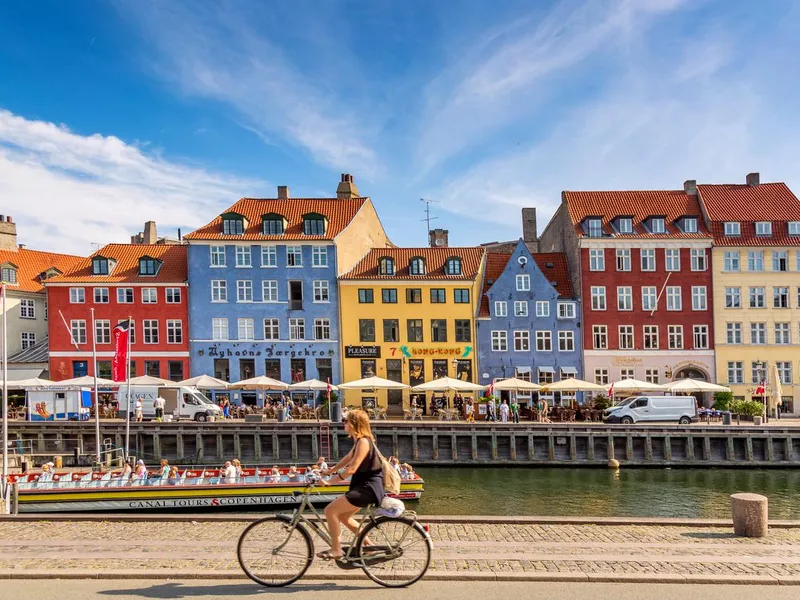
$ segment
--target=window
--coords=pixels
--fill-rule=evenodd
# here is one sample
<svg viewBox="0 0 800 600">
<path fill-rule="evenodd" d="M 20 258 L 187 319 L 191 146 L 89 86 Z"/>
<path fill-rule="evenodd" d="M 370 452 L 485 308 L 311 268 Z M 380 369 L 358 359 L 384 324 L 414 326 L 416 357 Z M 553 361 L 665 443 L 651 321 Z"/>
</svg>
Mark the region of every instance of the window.
<svg viewBox="0 0 800 600">
<path fill-rule="evenodd" d="M 603 325 L 593 325 L 593 349 L 608 349 L 607 326 Z"/>
<path fill-rule="evenodd" d="M 644 349 L 658 349 L 659 343 L 658 326 L 650 325 L 645 325 L 643 329 L 644 329 Z"/>
<path fill-rule="evenodd" d="M 359 303 L 374 303 L 374 291 L 371 289 L 362 289 L 364 288 L 358 290 L 358 299 Z"/>
<path fill-rule="evenodd" d="M 302 248 L 299 246 L 287 246 L 287 267 L 301 267 L 303 263 L 302 258 Z"/>
<path fill-rule="evenodd" d="M 756 361 L 751 363 L 751 381 L 755 384 L 759 384 L 766 381 L 767 377 L 764 363 Z"/>
<path fill-rule="evenodd" d="M 108 259 L 101 257 L 97 257 L 92 259 L 92 275 L 109 275 L 109 263 Z"/>
<path fill-rule="evenodd" d="M 619 349 L 628 349 L 626 350 L 634 349 L 634 331 L 632 325 L 620 325 L 618 331 L 619 329 Z"/>
<path fill-rule="evenodd" d="M 741 295 L 739 287 L 725 287 L 725 304 L 726 308 L 741 308 Z"/>
<path fill-rule="evenodd" d="M 388 257 L 384 257 L 379 260 L 379 275 L 383 275 L 390 276 L 395 274 L 394 260 Z"/>
<path fill-rule="evenodd" d="M 227 282 L 224 280 L 211 280 L 211 302 L 227 302 Z"/>
<path fill-rule="evenodd" d="M 641 271 L 656 271 L 656 266 L 655 249 L 641 249 L 640 253 Z"/>
<path fill-rule="evenodd" d="M 183 342 L 182 320 L 170 320 L 172 319 L 166 321 L 167 333 L 167 344 L 182 344 Z"/>
<path fill-rule="evenodd" d="M 470 290 L 466 288 L 460 288 L 454 290 L 454 303 L 463 303 L 468 304 L 470 301 Z"/>
<path fill-rule="evenodd" d="M 536 301 L 536 317 L 550 317 L 550 301 Z"/>
<path fill-rule="evenodd" d="M 110 320 L 95 320 L 95 340 L 97 344 L 111 344 L 111 327 Z"/>
<path fill-rule="evenodd" d="M 725 251 L 724 254 L 724 268 L 723 266 L 725 272 L 738 272 L 740 269 L 740 255 L 739 251 Z"/>
<path fill-rule="evenodd" d="M 439 288 L 432 288 L 430 291 L 430 303 L 446 303 L 446 296 L 445 289 Z"/>
<path fill-rule="evenodd" d="M 601 219 L 593 218 L 587 220 L 587 229 L 589 237 L 602 237 L 602 223 Z"/>
<path fill-rule="evenodd" d="M 289 318 L 289 340 L 305 340 L 305 323 L 303 318 Z M 374 340 L 374 320 L 373 322 L 373 342 Z"/>
<path fill-rule="evenodd" d="M 526 352 L 530 350 L 530 332 L 526 330 L 518 330 L 514 332 L 514 351 L 519 352 Z"/>
<path fill-rule="evenodd" d="M 447 321 L 443 319 L 432 319 L 431 322 L 431 342 L 447 342 Z"/>
<path fill-rule="evenodd" d="M 399 320 L 395 319 L 383 319 L 383 338 L 385 342 L 399 342 Z"/>
<path fill-rule="evenodd" d="M 792 221 L 788 223 L 788 234 L 791 236 L 796 236 L 800 235 L 800 221 Z"/>
<path fill-rule="evenodd" d="M 455 342 L 471 342 L 471 325 L 469 319 L 455 319 Z"/>
<path fill-rule="evenodd" d="M 166 288 L 166 304 L 181 304 L 181 288 Z"/>
<path fill-rule="evenodd" d="M 788 251 L 773 251 L 772 255 L 773 263 L 773 271 L 780 272 L 784 272 L 788 271 Z"/>
<path fill-rule="evenodd" d="M 590 271 L 605 271 L 604 262 L 604 249 L 590 249 L 589 253 L 590 257 Z"/>
<path fill-rule="evenodd" d="M 223 235 L 242 235 L 244 232 L 244 220 L 241 218 L 232 218 L 223 218 Z"/>
<path fill-rule="evenodd" d="M 70 288 L 70 303 L 85 303 L 85 292 L 84 288 Z"/>
<path fill-rule="evenodd" d="M 761 236 L 772 236 L 772 222 L 756 222 L 755 229 L 756 235 Z"/>
<path fill-rule="evenodd" d="M 21 349 L 24 350 L 34 345 L 36 341 L 36 337 L 35 333 L 31 332 L 21 332 Z"/>
<path fill-rule="evenodd" d="M 591 290 L 591 302 L 592 310 L 606 310 L 606 290 L 605 286 L 592 286 L 590 292 Z"/>
<path fill-rule="evenodd" d="M 659 368 L 649 368 L 645 370 L 645 381 L 651 383 L 655 384 L 659 384 L 660 380 Z"/>
<path fill-rule="evenodd" d="M 330 320 L 327 318 L 319 318 L 314 320 L 314 336 L 316 340 L 330 340 L 331 338 Z"/>
<path fill-rule="evenodd" d="M 226 263 L 225 246 L 209 246 L 210 254 L 210 267 L 225 267 Z"/>
<path fill-rule="evenodd" d="M 235 257 L 236 255 L 236 267 L 252 267 L 252 255 L 251 250 L 249 246 L 236 246 Z"/>
<path fill-rule="evenodd" d="M 743 370 L 743 361 L 731 361 L 727 363 L 727 369 L 728 383 L 736 384 L 740 384 L 744 383 Z"/>
<path fill-rule="evenodd" d="M 749 308 L 765 308 L 765 287 L 749 287 Z"/>
<path fill-rule="evenodd" d="M 789 287 L 773 287 L 773 308 L 789 308 Z"/>
<path fill-rule="evenodd" d="M 618 310 L 623 311 L 628 311 L 633 310 L 632 297 L 632 286 L 618 286 L 617 288 Z"/>
<path fill-rule="evenodd" d="M 620 217 L 618 220 L 618 227 L 619 233 L 624 234 L 629 234 L 633 233 L 633 229 L 632 218 L 628 217 Z"/>
<path fill-rule="evenodd" d="M 20 299 L 20 318 L 29 319 L 35 319 L 35 301 L 31 299 Z"/>
<path fill-rule="evenodd" d="M 418 257 L 411 259 L 409 267 L 410 267 L 410 275 L 426 275 L 426 270 L 425 259 Z"/>
<path fill-rule="evenodd" d="M 667 311 L 682 311 L 682 303 L 681 286 L 669 286 L 666 288 L 667 302 Z"/>
<path fill-rule="evenodd" d="M 741 232 L 741 227 L 739 222 L 724 222 L 724 235 L 729 236 L 739 236 Z"/>
<path fill-rule="evenodd" d="M 707 258 L 705 249 L 691 249 L 690 253 L 691 259 L 691 271 L 707 271 Z"/>
<path fill-rule="evenodd" d="M 702 311 L 707 310 L 707 290 L 706 286 L 692 286 L 692 310 L 697 311 Z"/>
<path fill-rule="evenodd" d="M 325 303 L 329 302 L 329 282 L 325 280 L 314 280 L 313 283 L 314 303 Z M 396 301 L 396 293 L 395 295 L 395 303 Z M 384 298 L 384 302 L 386 301 Z"/>
<path fill-rule="evenodd" d="M 764 251 L 748 251 L 748 267 L 749 271 L 755 272 L 759 272 L 764 270 Z"/>
<path fill-rule="evenodd" d="M 650 220 L 650 227 L 651 233 L 656 234 L 661 234 L 665 233 L 665 222 L 664 218 L 660 217 L 652 217 Z"/>
<path fill-rule="evenodd" d="M 791 343 L 790 323 L 775 323 L 774 326 L 775 340 L 774 344 L 782 344 L 787 345 Z"/>
<path fill-rule="evenodd" d="M 761 345 L 766 344 L 766 323 L 750 323 L 750 344 L 756 344 Z"/>
<path fill-rule="evenodd" d="M 570 352 L 575 350 L 574 337 L 574 331 L 559 331 L 558 334 L 559 347 L 559 351 L 566 351 Z"/>
<path fill-rule="evenodd" d="M 497 352 L 504 352 L 508 350 L 507 337 L 507 331 L 498 331 L 496 330 L 491 332 L 492 347 L 492 351 Z"/>
<path fill-rule="evenodd" d="M 665 267 L 666 271 L 676 272 L 680 271 L 680 249 L 665 249 Z"/>
<path fill-rule="evenodd" d="M 381 290 L 382 294 L 382 303 L 397 303 L 397 289 L 393 288 L 385 288 Z"/>
<path fill-rule="evenodd" d="M 133 303 L 134 299 L 134 288 L 117 288 L 117 304 L 128 304 Z"/>
<path fill-rule="evenodd" d="M 631 271 L 631 249 L 616 249 L 616 271 Z"/>
<path fill-rule="evenodd" d="M 507 317 L 507 301 L 495 301 L 494 305 L 495 317 Z M 800 296 L 800 288 L 798 288 L 798 293 Z"/>
<path fill-rule="evenodd" d="M 320 236 L 325 234 L 325 220 L 323 217 L 316 215 L 311 216 L 306 216 L 304 219 L 304 235 L 315 235 Z"/>
<path fill-rule="evenodd" d="M 642 300 L 642 310 L 647 311 L 652 311 L 656 309 L 657 303 L 657 288 L 654 286 L 644 286 L 641 288 Z"/>
<path fill-rule="evenodd" d="M 237 302 L 253 302 L 253 288 L 251 280 L 237 280 Z"/>
<path fill-rule="evenodd" d="M 423 323 L 421 319 L 407 319 L 407 337 L 409 342 L 423 342 Z"/>
<path fill-rule="evenodd" d="M 536 351 L 552 351 L 552 331 L 536 331 Z"/>
<path fill-rule="evenodd" d="M 98 304 L 103 303 L 109 303 L 109 288 L 94 288 L 94 303 Z"/>
<path fill-rule="evenodd" d="M 265 318 L 263 322 L 264 326 L 264 340 L 279 340 L 280 336 L 279 319 L 275 318 Z"/>
<path fill-rule="evenodd" d="M 157 274 L 160 262 L 152 258 L 144 257 L 139 260 L 139 275 L 146 276 L 154 276 Z"/>
<path fill-rule="evenodd" d="M 359 340 L 362 342 L 375 342 L 375 319 L 359 319 Z"/>
<path fill-rule="evenodd" d="M 595 371 L 595 383 L 599 385 L 609 385 L 609 374 L 608 369 L 602 368 L 596 368 Z"/>
<path fill-rule="evenodd" d="M 668 345 L 669 349 L 683 349 L 683 327 L 680 325 L 668 325 Z"/>
<path fill-rule="evenodd" d="M 516 291 L 530 291 L 530 276 L 527 274 L 517 274 L 516 277 Z"/>
<path fill-rule="evenodd" d="M 726 340 L 727 344 L 742 344 L 742 323 L 726 323 Z"/>
<path fill-rule="evenodd" d="M 212 318 L 212 339 L 216 341 L 224 341 L 229 339 L 228 318 Z"/>
<path fill-rule="evenodd" d="M 776 364 L 779 379 L 781 384 L 792 384 L 792 363 L 787 361 L 777 361 Z"/>
<path fill-rule="evenodd" d="M 709 346 L 708 325 L 695 325 L 693 328 L 693 343 L 695 349 L 707 349 Z"/>
<path fill-rule="evenodd" d="M 141 300 L 143 304 L 153 304 L 157 303 L 157 288 L 142 288 L 141 293 Z"/>
<path fill-rule="evenodd" d="M 328 267 L 328 248 L 324 246 L 313 246 L 312 249 L 312 267 Z"/>
<path fill-rule="evenodd" d="M 158 320 L 143 320 L 143 330 L 144 336 L 143 340 L 144 344 L 159 344 Z"/>
<path fill-rule="evenodd" d="M 456 257 L 452 257 L 447 260 L 446 265 L 446 275 L 462 275 L 462 264 L 461 259 Z"/>
<path fill-rule="evenodd" d="M 17 284 L 17 270 L 12 267 L 3 267 L 0 273 L 0 280 L 5 283 L 12 284 L 12 285 Z"/>
<path fill-rule="evenodd" d="M 698 223 L 696 218 L 692 217 L 685 217 L 683 220 L 683 229 L 685 233 L 697 233 L 698 229 Z"/>
<path fill-rule="evenodd" d="M 406 303 L 422 303 L 422 290 L 419 288 L 410 288 L 406 290 Z"/>
<path fill-rule="evenodd" d="M 70 329 L 73 341 L 78 344 L 87 344 L 87 339 L 86 320 L 71 320 L 70 325 Z"/>
<path fill-rule="evenodd" d="M 528 301 L 514 301 L 514 317 L 528 317 Z M 549 307 L 549 304 L 546 305 Z"/>
<path fill-rule="evenodd" d="M 99 378 L 103 378 L 110 379 L 112 376 L 112 361 L 104 360 L 97 360 L 97 374 Z M 131 371 L 131 377 L 135 376 L 135 371 Z"/>
<path fill-rule="evenodd" d="M 261 246 L 261 267 L 277 267 L 277 247 L 269 245 Z"/>
<path fill-rule="evenodd" d="M 285 230 L 284 225 L 284 218 L 280 215 L 272 213 L 262 216 L 262 233 L 265 235 L 283 235 Z"/>
<path fill-rule="evenodd" d="M 576 316 L 576 307 L 575 303 L 571 302 L 558 302 L 557 306 L 558 310 L 558 319 L 574 319 Z"/>
</svg>

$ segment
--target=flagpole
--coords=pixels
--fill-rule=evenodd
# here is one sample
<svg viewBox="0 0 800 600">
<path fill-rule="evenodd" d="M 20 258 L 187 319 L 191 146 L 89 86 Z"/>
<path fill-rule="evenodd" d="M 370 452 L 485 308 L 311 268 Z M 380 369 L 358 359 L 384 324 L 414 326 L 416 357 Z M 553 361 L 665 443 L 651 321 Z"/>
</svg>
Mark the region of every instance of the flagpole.
<svg viewBox="0 0 800 600">
<path fill-rule="evenodd" d="M 130 374 L 131 352 L 131 328 L 134 327 L 132 317 L 129 316 L 129 327 L 127 341 L 126 374 L 127 389 L 126 400 L 126 414 L 125 455 L 125 460 L 129 461 L 130 439 L 130 422 L 131 418 L 130 411 Z"/>
<path fill-rule="evenodd" d="M 6 303 L 7 287 L 4 281 L 2 283 L 2 327 L 3 331 L 2 340 L 2 361 L 3 365 L 2 372 L 3 376 L 2 393 L 2 404 L 3 416 L 2 435 L 3 439 L 2 456 L 2 485 L 0 485 L 0 490 L 4 504 L 6 513 L 10 512 L 8 502 L 9 498 L 7 482 L 8 472 L 8 383 L 7 360 L 7 307 Z"/>
<path fill-rule="evenodd" d="M 91 313 L 93 333 L 92 342 L 94 385 L 95 413 L 95 426 L 96 448 L 96 458 L 99 465 L 101 461 L 100 424 L 100 418 L 99 414 L 100 410 L 99 401 L 98 378 L 97 369 L 98 371 L 96 344 L 96 335 L 97 333 L 95 315 L 95 308 L 90 308 Z"/>
</svg>

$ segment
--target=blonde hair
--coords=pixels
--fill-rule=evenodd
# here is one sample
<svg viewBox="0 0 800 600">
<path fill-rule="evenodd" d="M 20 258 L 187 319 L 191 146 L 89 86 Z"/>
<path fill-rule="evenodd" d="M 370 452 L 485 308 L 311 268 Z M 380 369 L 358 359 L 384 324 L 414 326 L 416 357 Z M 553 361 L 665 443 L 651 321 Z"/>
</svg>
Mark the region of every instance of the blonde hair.
<svg viewBox="0 0 800 600">
<path fill-rule="evenodd" d="M 349 425 L 351 430 L 351 437 L 356 440 L 363 438 L 367 438 L 373 441 L 375 440 L 370 424 L 369 417 L 365 411 L 360 409 L 354 409 L 347 413 L 346 421 Z"/>
</svg>

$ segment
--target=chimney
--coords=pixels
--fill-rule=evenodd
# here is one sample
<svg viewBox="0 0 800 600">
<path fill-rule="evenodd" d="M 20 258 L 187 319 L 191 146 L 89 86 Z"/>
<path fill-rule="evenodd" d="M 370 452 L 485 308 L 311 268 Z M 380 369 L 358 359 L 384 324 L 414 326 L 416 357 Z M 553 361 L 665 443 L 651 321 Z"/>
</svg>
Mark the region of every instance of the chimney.
<svg viewBox="0 0 800 600">
<path fill-rule="evenodd" d="M 143 237 L 143 244 L 148 245 L 156 244 L 158 240 L 156 222 L 154 221 L 147 221 L 144 226 Z"/>
<path fill-rule="evenodd" d="M 432 247 L 448 247 L 448 230 L 440 229 L 434 229 L 429 231 L 429 245 Z"/>
<path fill-rule="evenodd" d="M 341 180 L 337 188 L 337 199 L 348 199 L 360 197 L 359 191 L 355 183 L 352 175 L 348 174 L 341 174 Z"/>
<path fill-rule="evenodd" d="M 684 183 L 684 192 L 688 195 L 697 195 L 697 180 L 686 180 Z"/>
<path fill-rule="evenodd" d="M 0 215 L 0 250 L 10 250 L 14 251 L 18 250 L 16 225 L 13 221 L 11 216 Z"/>
<path fill-rule="evenodd" d="M 753 187 L 757 187 L 760 183 L 760 173 L 756 172 L 751 173 L 747 174 L 746 178 L 746 182 L 747 186 Z"/>
<path fill-rule="evenodd" d="M 536 212 L 536 208 L 522 208 L 522 222 L 523 240 L 527 243 L 534 243 L 538 242 L 537 227 Z"/>
<path fill-rule="evenodd" d="M 280 199 L 289 199 L 290 196 L 289 191 L 289 187 L 287 186 L 278 186 L 277 189 L 277 198 Z"/>
</svg>

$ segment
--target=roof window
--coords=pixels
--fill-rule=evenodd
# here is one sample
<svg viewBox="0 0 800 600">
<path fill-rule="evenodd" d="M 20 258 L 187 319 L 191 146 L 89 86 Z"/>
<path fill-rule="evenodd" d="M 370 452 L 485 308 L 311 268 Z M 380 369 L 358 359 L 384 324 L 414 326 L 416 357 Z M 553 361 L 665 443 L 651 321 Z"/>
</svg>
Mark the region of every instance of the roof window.
<svg viewBox="0 0 800 600">
<path fill-rule="evenodd" d="M 0 278 L 4 284 L 14 285 L 18 284 L 17 271 L 17 267 L 10 263 L 6 263 L 0 270 Z"/>
<path fill-rule="evenodd" d="M 453 275 L 457 276 L 462 274 L 462 260 L 458 257 L 452 257 L 447 259 L 446 266 L 446 275 Z"/>
<path fill-rule="evenodd" d="M 162 263 L 158 260 L 151 257 L 146 256 L 139 259 L 139 265 L 138 274 L 141 276 L 156 276 Z"/>
<path fill-rule="evenodd" d="M 683 217 L 683 233 L 698 233 L 698 222 L 696 217 Z"/>
<path fill-rule="evenodd" d="M 741 224 L 738 222 L 724 222 L 724 235 L 729 236 L 737 236 L 741 235 Z"/>
<path fill-rule="evenodd" d="M 275 213 L 271 213 L 262 216 L 262 233 L 265 235 L 282 235 L 285 231 L 285 224 L 286 222 L 283 216 Z"/>
<path fill-rule="evenodd" d="M 379 275 L 395 275 L 395 264 L 393 259 L 389 257 L 382 257 L 379 261 Z"/>
<path fill-rule="evenodd" d="M 630 217 L 619 217 L 617 222 L 618 224 L 618 229 L 620 234 L 633 234 L 633 219 Z"/>
<path fill-rule="evenodd" d="M 768 221 L 763 222 L 756 222 L 755 229 L 756 235 L 761 236 L 772 236 L 772 223 Z"/>
<path fill-rule="evenodd" d="M 98 256 L 92 259 L 92 275 L 96 275 L 100 276 L 109 275 L 110 272 L 109 261 L 106 257 Z"/>
<path fill-rule="evenodd" d="M 598 218 L 589 218 L 586 225 L 587 233 L 589 237 L 602 237 L 603 233 L 602 226 L 602 219 Z"/>
<path fill-rule="evenodd" d="M 243 235 L 245 228 L 245 218 L 241 215 L 234 213 L 230 213 L 222 215 L 223 235 Z"/>
<path fill-rule="evenodd" d="M 650 232 L 653 234 L 662 234 L 666 233 L 665 219 L 662 217 L 651 217 L 649 221 L 650 221 Z"/>
<path fill-rule="evenodd" d="M 792 221 L 788 223 L 788 234 L 791 236 L 800 236 L 800 221 Z"/>
<path fill-rule="evenodd" d="M 409 267 L 410 267 L 410 275 L 426 275 L 426 266 L 424 258 L 420 257 L 415 257 L 411 259 Z"/>
<path fill-rule="evenodd" d="M 304 230 L 304 235 L 314 235 L 321 236 L 325 234 L 326 226 L 326 218 L 322 215 L 313 213 L 303 216 Z"/>
</svg>

